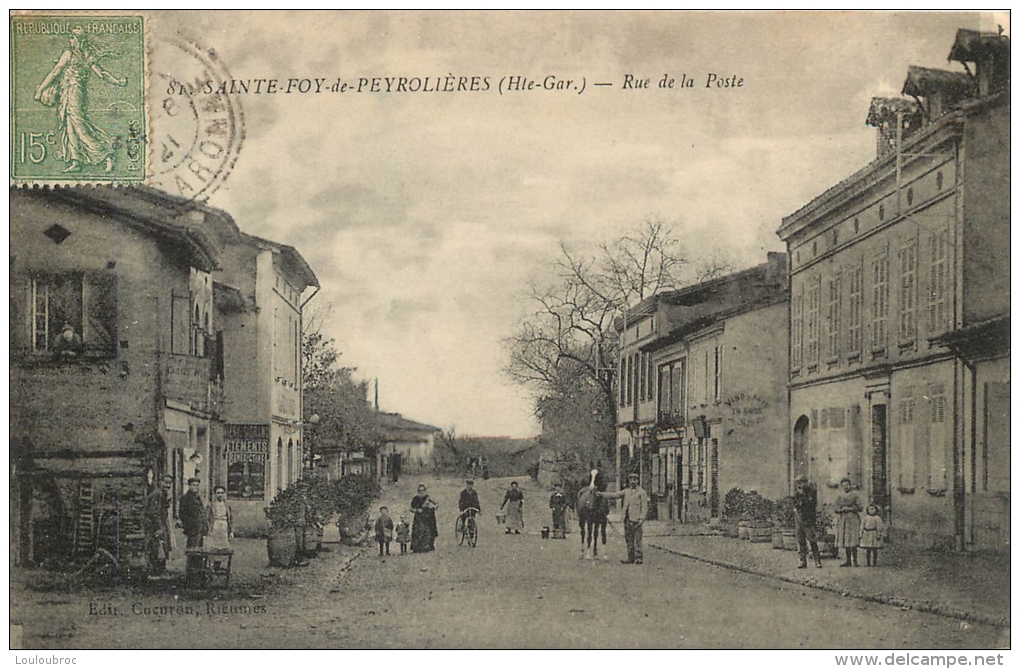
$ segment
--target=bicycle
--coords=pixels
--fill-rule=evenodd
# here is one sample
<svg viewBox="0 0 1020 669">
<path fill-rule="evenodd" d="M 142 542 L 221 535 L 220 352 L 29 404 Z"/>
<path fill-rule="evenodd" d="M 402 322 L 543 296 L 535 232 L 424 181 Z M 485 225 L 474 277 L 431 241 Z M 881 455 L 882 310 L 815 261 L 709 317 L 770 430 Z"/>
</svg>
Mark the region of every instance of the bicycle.
<svg viewBox="0 0 1020 669">
<path fill-rule="evenodd" d="M 455 526 L 455 532 L 459 545 L 463 545 L 466 541 L 468 546 L 473 547 L 477 545 L 478 530 L 476 516 L 480 511 L 475 508 L 467 508 L 458 517 Z"/>
</svg>

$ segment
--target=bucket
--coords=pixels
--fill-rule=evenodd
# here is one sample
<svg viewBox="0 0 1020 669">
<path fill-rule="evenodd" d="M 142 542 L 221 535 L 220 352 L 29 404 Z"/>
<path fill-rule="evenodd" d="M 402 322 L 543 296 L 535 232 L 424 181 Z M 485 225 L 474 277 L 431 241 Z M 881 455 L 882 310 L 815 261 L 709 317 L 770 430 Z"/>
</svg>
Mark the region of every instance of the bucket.
<svg viewBox="0 0 1020 669">
<path fill-rule="evenodd" d="M 547 525 L 541 529 L 541 539 L 546 540 L 550 538 L 550 529 Z"/>
<path fill-rule="evenodd" d="M 505 524 L 506 518 L 506 514 L 504 513 L 500 513 L 495 515 L 495 517 L 497 524 Z"/>
</svg>

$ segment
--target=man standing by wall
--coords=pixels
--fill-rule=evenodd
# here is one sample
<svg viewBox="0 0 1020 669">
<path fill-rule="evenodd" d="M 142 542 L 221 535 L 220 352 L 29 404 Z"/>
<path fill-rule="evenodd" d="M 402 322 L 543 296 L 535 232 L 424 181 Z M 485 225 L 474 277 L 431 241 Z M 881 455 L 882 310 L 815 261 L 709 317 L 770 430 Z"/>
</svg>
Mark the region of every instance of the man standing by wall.
<svg viewBox="0 0 1020 669">
<path fill-rule="evenodd" d="M 199 492 L 200 480 L 192 477 L 188 482 L 189 491 L 181 497 L 179 515 L 187 541 L 186 548 L 200 548 L 203 544 L 203 539 L 206 533 L 207 513 Z"/>
<path fill-rule="evenodd" d="M 807 548 L 809 542 L 816 568 L 822 567 L 815 529 L 817 514 L 817 488 L 803 476 L 798 478 L 795 484 L 794 504 L 796 523 L 796 533 L 799 550 L 800 563 L 798 568 L 807 568 Z"/>
</svg>

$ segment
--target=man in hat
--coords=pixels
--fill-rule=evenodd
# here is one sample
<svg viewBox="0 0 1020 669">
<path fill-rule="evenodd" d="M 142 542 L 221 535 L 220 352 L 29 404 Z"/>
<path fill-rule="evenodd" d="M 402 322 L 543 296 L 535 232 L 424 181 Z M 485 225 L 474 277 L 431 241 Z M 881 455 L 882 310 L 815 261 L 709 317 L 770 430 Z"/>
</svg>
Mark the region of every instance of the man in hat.
<svg viewBox="0 0 1020 669">
<path fill-rule="evenodd" d="M 815 527 L 817 515 L 817 489 L 806 477 L 802 476 L 795 481 L 794 503 L 796 535 L 798 543 L 800 563 L 798 568 L 803 569 L 807 567 L 807 550 L 809 542 L 816 567 L 822 568 Z"/>
<path fill-rule="evenodd" d="M 562 483 L 557 481 L 554 485 L 554 491 L 550 498 L 550 507 L 552 511 L 554 538 L 563 538 L 563 534 L 565 530 L 565 519 L 566 511 L 569 505 L 567 498 L 563 491 Z"/>
<path fill-rule="evenodd" d="M 475 481 L 469 478 L 465 481 L 466 485 L 465 489 L 461 491 L 459 499 L 459 511 L 463 514 L 467 509 L 472 508 L 480 511 L 480 505 L 478 493 L 473 487 Z"/>
<path fill-rule="evenodd" d="M 207 523 L 208 515 L 203 501 L 200 494 L 200 479 L 191 477 L 188 481 L 188 492 L 183 495 L 180 501 L 179 515 L 187 541 L 186 548 L 202 548 L 204 537 L 207 532 Z"/>
<path fill-rule="evenodd" d="M 174 548 L 168 513 L 169 501 L 169 494 L 173 484 L 173 478 L 165 475 L 160 482 L 146 497 L 144 506 L 143 523 L 143 529 L 146 539 L 146 553 L 151 574 L 158 575 L 164 573 L 169 555 Z"/>
<path fill-rule="evenodd" d="M 75 332 L 73 326 L 69 323 L 65 322 L 60 333 L 54 339 L 52 343 L 52 348 L 55 358 L 60 359 L 71 359 L 79 357 L 84 351 L 84 349 L 81 337 Z"/>
<path fill-rule="evenodd" d="M 622 499 L 622 508 L 628 556 L 627 560 L 620 560 L 625 564 L 643 564 L 642 540 L 643 536 L 643 523 L 647 515 L 649 504 L 648 494 L 640 487 L 640 475 L 632 472 L 629 476 L 629 488 L 617 493 L 603 493 L 604 497 Z"/>
</svg>

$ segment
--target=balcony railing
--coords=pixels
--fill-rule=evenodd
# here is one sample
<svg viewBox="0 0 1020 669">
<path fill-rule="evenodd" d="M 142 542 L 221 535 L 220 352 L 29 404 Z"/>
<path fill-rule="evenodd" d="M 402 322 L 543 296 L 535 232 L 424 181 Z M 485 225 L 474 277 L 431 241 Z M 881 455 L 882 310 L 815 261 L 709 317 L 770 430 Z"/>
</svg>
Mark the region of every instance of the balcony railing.
<svg viewBox="0 0 1020 669">
<path fill-rule="evenodd" d="M 672 429 L 682 427 L 685 422 L 685 416 L 684 412 L 678 409 L 670 409 L 668 410 L 659 410 L 657 418 L 657 426 L 661 429 Z"/>
</svg>

